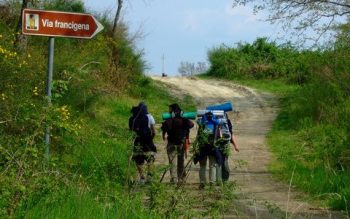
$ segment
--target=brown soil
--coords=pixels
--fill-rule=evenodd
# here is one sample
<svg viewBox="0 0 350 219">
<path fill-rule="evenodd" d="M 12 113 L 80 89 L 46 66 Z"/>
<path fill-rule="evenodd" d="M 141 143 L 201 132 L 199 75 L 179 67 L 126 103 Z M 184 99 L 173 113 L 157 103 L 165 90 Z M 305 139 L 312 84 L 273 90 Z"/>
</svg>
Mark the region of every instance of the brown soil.
<svg viewBox="0 0 350 219">
<path fill-rule="evenodd" d="M 197 103 L 199 109 L 204 108 L 208 105 L 231 101 L 234 106 L 234 111 L 229 114 L 234 126 L 234 132 L 240 148 L 240 152 L 233 152 L 230 158 L 230 162 L 231 172 L 230 181 L 235 181 L 238 186 L 237 192 L 239 198 L 232 203 L 233 210 L 226 214 L 224 218 L 287 218 L 347 218 L 339 213 L 326 210 L 312 205 L 305 200 L 306 196 L 292 188 L 287 184 L 276 180 L 268 170 L 268 165 L 271 161 L 272 155 L 266 144 L 266 135 L 271 129 L 272 124 L 278 112 L 278 99 L 271 94 L 267 93 L 259 92 L 253 89 L 228 82 L 216 80 L 200 80 L 195 78 L 173 77 L 163 78 L 157 77 L 153 77 L 154 80 L 160 81 L 166 84 L 174 95 L 180 98 L 188 95 L 194 98 Z M 196 190 L 191 192 L 198 193 L 197 186 L 199 181 L 198 172 L 199 167 L 192 165 L 190 170 L 186 189 Z M 167 156 L 163 146 L 157 146 L 160 150 L 157 158 L 157 162 L 163 164 L 167 164 Z M 191 139 L 194 139 L 196 131 L 192 131 Z M 165 181 L 169 181 L 169 176 L 166 176 Z M 240 213 L 237 217 L 237 209 Z"/>
</svg>

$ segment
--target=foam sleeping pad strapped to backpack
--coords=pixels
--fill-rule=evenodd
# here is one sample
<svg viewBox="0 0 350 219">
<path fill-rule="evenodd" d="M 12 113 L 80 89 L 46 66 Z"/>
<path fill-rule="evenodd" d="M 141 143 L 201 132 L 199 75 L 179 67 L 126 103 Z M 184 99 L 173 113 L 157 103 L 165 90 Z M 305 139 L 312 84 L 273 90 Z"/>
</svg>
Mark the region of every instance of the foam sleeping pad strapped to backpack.
<svg viewBox="0 0 350 219">
<path fill-rule="evenodd" d="M 196 117 L 196 112 L 185 112 L 180 116 L 183 118 L 194 120 Z M 162 119 L 164 120 L 172 118 L 171 114 L 169 113 L 163 113 L 162 115 Z"/>
<path fill-rule="evenodd" d="M 225 103 L 217 105 L 212 105 L 207 107 L 206 109 L 209 110 L 221 110 L 225 112 L 231 111 L 233 110 L 233 106 L 231 102 L 225 102 Z"/>
<path fill-rule="evenodd" d="M 223 118 L 225 114 L 226 113 L 222 110 L 197 110 L 197 116 L 199 117 L 203 117 L 206 113 L 210 112 L 217 118 Z"/>
</svg>

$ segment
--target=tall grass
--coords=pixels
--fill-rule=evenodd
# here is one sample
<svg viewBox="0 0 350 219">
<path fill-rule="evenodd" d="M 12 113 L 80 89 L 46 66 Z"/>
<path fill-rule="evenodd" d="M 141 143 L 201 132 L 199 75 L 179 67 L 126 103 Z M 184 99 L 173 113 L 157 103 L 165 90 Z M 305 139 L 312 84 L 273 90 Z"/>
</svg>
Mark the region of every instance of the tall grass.
<svg viewBox="0 0 350 219">
<path fill-rule="evenodd" d="M 341 81 L 346 79 L 334 79 L 339 76 L 332 76 L 330 79 L 328 74 L 325 78 L 319 77 L 309 84 L 301 88 L 296 92 L 292 93 L 282 101 L 282 110 L 269 137 L 269 143 L 276 154 L 277 160 L 280 164 L 274 165 L 272 169 L 287 180 L 291 175 L 291 170 L 295 166 L 294 184 L 306 191 L 327 201 L 334 209 L 349 209 L 349 186 L 347 182 L 350 180 L 349 145 L 349 102 L 347 94 L 335 81 Z"/>
<path fill-rule="evenodd" d="M 18 4 L 8 4 L 10 12 L 0 23 L 0 182 L 0 218 L 15 217 L 40 218 L 44 216 L 56 218 L 69 217 L 129 217 L 149 217 L 151 213 L 143 210 L 139 195 L 125 193 L 132 178 L 136 176 L 134 164 L 129 162 L 132 146 L 132 135 L 128 130 L 128 119 L 131 106 L 145 100 L 150 110 L 160 122 L 161 112 L 168 111 L 168 105 L 177 100 L 171 97 L 165 90 L 143 75 L 144 65 L 141 54 L 136 51 L 132 41 L 129 37 L 127 27 L 121 23 L 116 39 L 109 36 L 110 26 L 108 19 L 100 17 L 106 29 L 92 40 L 55 39 L 54 79 L 52 104 L 49 105 L 45 94 L 47 39 L 42 37 L 28 37 L 26 50 L 18 51 L 14 45 L 18 33 L 14 32 L 19 13 Z M 35 1 L 35 3 L 51 9 L 70 11 L 85 11 L 81 2 L 53 0 L 55 1 Z M 50 128 L 51 139 L 49 160 L 45 159 L 44 130 L 48 124 Z"/>
<path fill-rule="evenodd" d="M 38 218 L 52 211 L 47 218 L 59 218 L 64 217 L 73 218 L 81 215 L 92 216 L 99 218 L 141 218 L 158 217 L 157 212 L 153 212 L 144 207 L 141 197 L 145 196 L 145 191 L 136 192 L 131 183 L 137 179 L 136 166 L 130 160 L 133 140 L 132 133 L 128 131 L 128 122 L 131 106 L 136 105 L 142 100 L 149 106 L 149 110 L 160 123 L 161 112 L 166 112 L 170 103 L 179 101 L 169 95 L 163 87 L 150 79 L 144 78 L 142 87 L 135 87 L 134 93 L 138 90 L 147 92 L 141 96 L 137 95 L 126 95 L 115 97 L 109 95 L 101 97 L 88 108 L 85 113 L 79 115 L 79 119 L 83 125 L 76 135 L 69 134 L 62 136 L 61 145 L 58 151 L 52 150 L 56 160 L 55 164 L 60 166 L 59 171 L 65 170 L 62 174 L 72 175 L 67 177 L 67 182 L 60 185 L 52 192 L 48 192 L 37 198 L 35 202 L 23 209 L 27 218 Z M 190 102 L 182 102 L 184 109 L 192 110 L 195 106 Z"/>
<path fill-rule="evenodd" d="M 226 78 L 276 93 L 280 98 L 281 110 L 274 124 L 273 131 L 269 134 L 268 141 L 275 156 L 275 160 L 271 165 L 271 169 L 279 177 L 287 182 L 293 177 L 292 184 L 307 192 L 316 199 L 324 200 L 331 208 L 346 210 L 350 207 L 349 203 L 350 159 L 350 119 L 350 88 L 349 84 L 350 74 L 348 38 L 339 38 L 333 46 L 319 50 L 297 50 L 289 45 L 277 45 L 264 39 L 257 39 L 253 44 L 240 44 L 232 48 L 222 46 L 209 51 L 209 59 L 212 64 L 207 76 Z"/>
</svg>

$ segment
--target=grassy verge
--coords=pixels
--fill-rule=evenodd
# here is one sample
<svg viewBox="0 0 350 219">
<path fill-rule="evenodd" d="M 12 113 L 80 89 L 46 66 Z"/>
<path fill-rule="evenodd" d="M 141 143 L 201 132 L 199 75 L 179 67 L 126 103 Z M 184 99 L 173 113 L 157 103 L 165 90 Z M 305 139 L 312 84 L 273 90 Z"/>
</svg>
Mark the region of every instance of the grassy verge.
<svg viewBox="0 0 350 219">
<path fill-rule="evenodd" d="M 339 92 L 335 87 L 324 87 L 320 90 L 321 85 L 313 84 L 303 86 L 291 85 L 281 80 L 255 80 L 239 79 L 232 82 L 273 93 L 280 98 L 280 111 L 274 123 L 271 131 L 268 135 L 268 144 L 274 156 L 274 158 L 270 165 L 270 171 L 279 179 L 289 183 L 308 194 L 306 198 L 308 201 L 317 202 L 321 205 L 334 209 L 347 211 L 350 207 L 350 188 L 348 183 L 350 180 L 350 174 L 347 167 L 349 150 L 346 145 L 349 141 L 347 135 L 347 125 L 339 121 L 347 121 L 349 106 L 347 102 L 340 103 L 329 101 L 327 105 L 323 104 L 330 95 L 329 92 L 334 92 L 333 99 L 338 98 Z M 206 78 L 211 78 L 205 75 L 199 77 Z M 343 120 L 337 116 L 342 115 Z"/>
<path fill-rule="evenodd" d="M 73 174 L 73 176 L 66 176 L 70 182 L 59 184 L 54 191 L 50 191 L 44 194 L 33 203 L 26 203 L 21 212 L 25 212 L 23 216 L 30 218 L 74 218 L 78 216 L 82 218 L 142 218 L 157 217 L 158 214 L 150 209 L 143 208 L 142 198 L 145 191 L 137 192 L 130 183 L 137 178 L 136 167 L 129 160 L 132 148 L 132 136 L 128 129 L 128 121 L 131 107 L 143 100 L 149 107 L 149 112 L 154 115 L 157 123 L 161 122 L 161 113 L 167 111 L 169 104 L 179 101 L 168 94 L 162 85 L 158 85 L 150 79 L 145 79 L 143 86 L 133 88 L 133 94 L 119 97 L 107 96 L 101 97 L 92 104 L 80 118 L 82 126 L 76 135 L 67 135 L 62 139 L 63 147 L 67 148 L 63 156 L 58 156 L 59 151 L 53 148 L 52 165 L 64 163 L 64 167 L 59 168 L 67 170 L 64 174 Z M 196 106 L 186 97 L 180 104 L 187 110 L 193 110 Z"/>
<path fill-rule="evenodd" d="M 308 194 L 308 201 L 318 202 L 321 205 L 336 210 L 345 210 L 348 214 L 350 194 L 350 188 L 348 183 L 350 179 L 349 171 L 342 165 L 346 165 L 347 155 L 348 151 L 341 149 L 347 140 L 346 132 L 340 125 L 313 122 L 310 118 L 299 113 L 297 119 L 293 111 L 301 106 L 294 101 L 294 97 L 289 96 L 284 98 L 281 105 L 281 110 L 268 137 L 268 143 L 274 155 L 274 159 L 270 166 L 270 170 L 274 173 L 276 177 L 295 186 Z M 332 157 L 339 157 L 336 160 Z"/>
</svg>

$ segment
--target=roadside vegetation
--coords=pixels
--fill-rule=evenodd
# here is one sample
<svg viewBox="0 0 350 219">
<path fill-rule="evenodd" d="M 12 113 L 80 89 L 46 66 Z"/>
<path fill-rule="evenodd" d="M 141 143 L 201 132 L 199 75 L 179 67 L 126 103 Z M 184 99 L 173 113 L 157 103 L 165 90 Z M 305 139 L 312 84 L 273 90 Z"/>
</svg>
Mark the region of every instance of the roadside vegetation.
<svg viewBox="0 0 350 219">
<path fill-rule="evenodd" d="M 312 50 L 295 48 L 290 44 L 279 45 L 264 38 L 260 38 L 252 43 L 240 43 L 233 47 L 219 46 L 212 49 L 207 53 L 210 64 L 210 68 L 205 76 L 223 78 L 231 80 L 275 93 L 280 97 L 281 109 L 272 131 L 269 135 L 268 142 L 275 155 L 275 161 L 271 166 L 272 171 L 279 177 L 305 191 L 318 200 L 324 200 L 331 208 L 345 210 L 350 209 L 350 150 L 350 63 L 349 39 L 346 31 L 346 26 L 343 26 L 335 42 L 326 47 Z"/>
<path fill-rule="evenodd" d="M 48 104 L 48 100 L 45 93 L 47 64 L 47 51 L 48 37 L 24 37 L 16 30 L 21 9 L 20 1 L 5 2 L 0 7 L 0 150 L 0 218 L 156 218 L 188 214 L 183 199 L 184 193 L 178 193 L 173 185 L 170 190 L 162 184 L 156 182 L 165 167 L 156 168 L 155 183 L 141 188 L 136 183 L 137 179 L 136 168 L 130 160 L 133 140 L 132 133 L 128 131 L 128 121 L 131 107 L 144 100 L 157 122 L 161 122 L 161 113 L 167 111 L 170 103 L 179 101 L 185 111 L 190 111 L 195 109 L 190 97 L 184 97 L 180 100 L 176 99 L 166 92 L 165 87 L 154 82 L 143 74 L 146 67 L 141 54 L 136 49 L 126 26 L 119 22 L 116 31 L 112 33 L 113 25 L 106 16 L 97 16 L 106 28 L 93 39 L 87 40 L 55 38 L 55 47 L 53 93 L 52 104 Z M 82 1 L 34 1 L 42 8 L 67 11 L 86 12 Z M 46 126 L 50 126 L 51 140 L 49 151 L 49 159 L 45 157 L 44 133 Z"/>
</svg>

